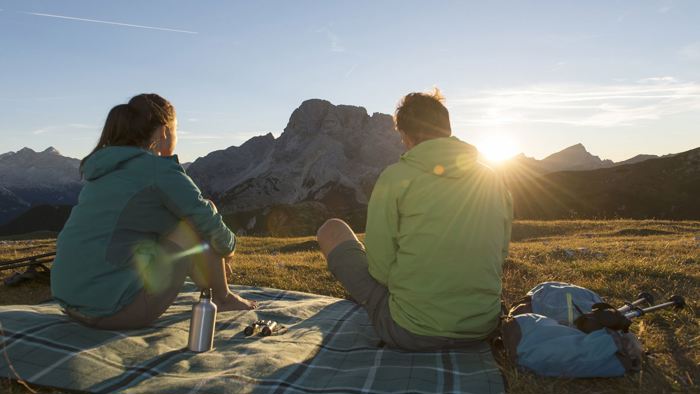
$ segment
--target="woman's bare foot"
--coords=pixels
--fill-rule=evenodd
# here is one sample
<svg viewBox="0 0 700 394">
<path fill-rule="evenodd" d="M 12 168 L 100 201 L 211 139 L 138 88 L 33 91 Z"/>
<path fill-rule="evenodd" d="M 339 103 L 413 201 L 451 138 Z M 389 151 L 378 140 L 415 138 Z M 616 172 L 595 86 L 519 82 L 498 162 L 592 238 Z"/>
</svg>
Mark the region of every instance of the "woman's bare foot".
<svg viewBox="0 0 700 394">
<path fill-rule="evenodd" d="M 251 300 L 247 300 L 234 293 L 230 292 L 222 299 L 217 297 L 214 302 L 217 306 L 217 310 L 221 312 L 239 310 L 251 310 L 257 308 L 257 303 Z"/>
</svg>

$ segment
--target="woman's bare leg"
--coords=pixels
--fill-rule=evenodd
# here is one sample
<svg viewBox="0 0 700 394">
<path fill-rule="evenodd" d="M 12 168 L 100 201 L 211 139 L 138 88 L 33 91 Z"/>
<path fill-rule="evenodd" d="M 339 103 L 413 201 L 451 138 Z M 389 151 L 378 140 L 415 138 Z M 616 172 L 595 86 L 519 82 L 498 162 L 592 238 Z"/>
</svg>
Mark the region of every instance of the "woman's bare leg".
<svg viewBox="0 0 700 394">
<path fill-rule="evenodd" d="M 219 311 L 242 310 L 254 309 L 256 305 L 255 301 L 246 300 L 229 290 L 226 274 L 226 259 L 231 257 L 224 258 L 220 257 L 216 253 L 209 249 L 197 250 L 203 244 L 188 224 L 183 222 L 166 238 L 170 241 L 176 244 L 185 252 L 192 251 L 191 255 L 182 256 L 181 258 L 188 258 L 193 261 L 189 275 L 196 285 L 201 288 L 211 288 L 213 292 L 213 300 L 217 305 Z"/>
</svg>

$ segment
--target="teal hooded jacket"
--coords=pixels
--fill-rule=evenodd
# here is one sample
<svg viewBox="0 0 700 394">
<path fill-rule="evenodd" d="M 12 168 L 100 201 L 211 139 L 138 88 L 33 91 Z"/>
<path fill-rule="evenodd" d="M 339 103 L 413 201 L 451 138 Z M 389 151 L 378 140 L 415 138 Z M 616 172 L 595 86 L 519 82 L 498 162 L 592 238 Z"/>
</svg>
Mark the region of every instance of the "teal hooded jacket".
<svg viewBox="0 0 700 394">
<path fill-rule="evenodd" d="M 63 305 L 75 309 L 88 316 L 105 316 L 112 315 L 131 302 L 139 291 L 149 284 L 167 281 L 168 267 L 156 267 L 159 242 L 182 222 L 187 222 L 199 238 L 222 256 L 230 254 L 235 249 L 235 236 L 223 222 L 222 218 L 208 200 L 202 198 L 200 191 L 178 163 L 177 156 L 159 157 L 149 151 L 135 147 L 115 146 L 98 150 L 87 159 L 82 169 L 86 182 L 66 224 L 57 239 L 57 252 L 51 275 L 51 288 L 53 296 Z"/>
<path fill-rule="evenodd" d="M 433 139 L 420 143 L 402 156 L 399 162 L 386 168 L 376 183 L 369 202 L 365 241 L 370 274 L 379 282 L 388 287 L 390 312 L 394 321 L 407 330 L 419 335 L 477 339 L 485 338 L 497 325 L 500 312 L 502 265 L 507 254 L 511 232 L 512 212 L 511 198 L 500 177 L 488 167 L 478 162 L 476 149 L 454 137 Z"/>
</svg>

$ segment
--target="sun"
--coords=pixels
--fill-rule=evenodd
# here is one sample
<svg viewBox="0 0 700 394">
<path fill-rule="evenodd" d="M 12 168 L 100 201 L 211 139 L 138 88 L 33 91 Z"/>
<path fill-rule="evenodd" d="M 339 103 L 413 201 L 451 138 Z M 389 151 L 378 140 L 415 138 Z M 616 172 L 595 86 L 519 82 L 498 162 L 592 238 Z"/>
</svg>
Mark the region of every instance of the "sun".
<svg viewBox="0 0 700 394">
<path fill-rule="evenodd" d="M 479 152 L 485 160 L 494 163 L 499 163 L 511 158 L 518 153 L 518 147 L 512 138 L 506 135 L 490 135 L 480 140 L 476 145 Z"/>
</svg>

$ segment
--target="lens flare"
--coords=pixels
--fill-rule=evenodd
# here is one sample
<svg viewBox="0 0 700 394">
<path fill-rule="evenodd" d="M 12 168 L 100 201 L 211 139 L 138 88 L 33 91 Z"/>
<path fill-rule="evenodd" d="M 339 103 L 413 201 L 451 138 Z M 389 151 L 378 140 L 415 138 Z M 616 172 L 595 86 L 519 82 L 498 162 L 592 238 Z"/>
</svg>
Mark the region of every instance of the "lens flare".
<svg viewBox="0 0 700 394">
<path fill-rule="evenodd" d="M 163 250 L 156 242 L 150 241 L 145 241 L 136 245 L 133 252 L 133 261 L 136 269 L 146 291 L 150 293 L 159 293 L 165 290 L 168 286 L 172 273 L 172 267 L 170 262 Z"/>
<path fill-rule="evenodd" d="M 190 256 L 208 251 L 210 248 L 209 243 L 204 242 L 181 252 L 175 254 L 171 256 L 171 260 L 174 261 Z"/>
<path fill-rule="evenodd" d="M 154 240 L 144 240 L 135 245 L 132 250 L 133 261 L 134 267 L 146 290 L 151 293 L 159 293 L 166 290 L 171 284 L 176 271 L 176 265 L 181 262 L 188 261 L 192 263 L 195 270 L 205 265 L 208 258 L 206 252 L 212 249 L 208 242 L 203 242 L 190 224 L 183 220 L 168 237 L 166 242 L 162 245 Z M 195 245 L 184 250 L 180 250 L 179 245 Z"/>
</svg>

